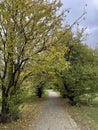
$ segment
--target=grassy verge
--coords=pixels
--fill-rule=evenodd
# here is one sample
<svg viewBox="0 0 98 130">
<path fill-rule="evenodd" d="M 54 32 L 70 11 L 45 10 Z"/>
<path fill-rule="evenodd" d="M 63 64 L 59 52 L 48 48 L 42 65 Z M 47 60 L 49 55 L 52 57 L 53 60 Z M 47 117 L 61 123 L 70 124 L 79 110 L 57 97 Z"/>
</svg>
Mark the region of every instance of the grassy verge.
<svg viewBox="0 0 98 130">
<path fill-rule="evenodd" d="M 27 97 L 24 99 L 23 105 L 22 103 L 23 109 L 22 107 L 20 119 L 15 122 L 11 122 L 11 123 L 5 125 L 1 124 L 0 125 L 0 130 L 33 130 L 31 126 L 31 129 L 29 126 L 34 123 L 36 119 L 37 120 L 39 117 L 38 113 L 42 102 L 43 100 L 43 98 L 39 99 L 34 95 L 36 94 L 28 93 L 29 94 L 25 96 Z"/>
<path fill-rule="evenodd" d="M 87 105 L 78 107 L 76 106 L 71 106 L 67 105 L 67 108 L 69 109 L 67 109 L 75 120 L 81 125 L 82 128 L 83 126 L 83 130 L 98 130 L 98 98 L 96 98 L 92 103 L 92 105 L 85 106 Z"/>
</svg>

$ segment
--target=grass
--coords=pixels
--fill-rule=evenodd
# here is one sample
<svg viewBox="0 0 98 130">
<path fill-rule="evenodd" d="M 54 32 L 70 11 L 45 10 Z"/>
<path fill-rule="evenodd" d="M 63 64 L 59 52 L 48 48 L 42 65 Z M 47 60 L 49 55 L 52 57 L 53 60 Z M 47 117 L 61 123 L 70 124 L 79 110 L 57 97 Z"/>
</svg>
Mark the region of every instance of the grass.
<svg viewBox="0 0 98 130">
<path fill-rule="evenodd" d="M 75 106 L 68 106 L 71 108 L 69 108 L 72 115 L 75 119 L 77 121 L 82 123 L 82 125 L 84 125 L 90 128 L 92 129 L 90 130 L 98 130 L 98 98 L 96 98 L 92 103 L 92 105 L 84 105 L 79 107 Z"/>
</svg>

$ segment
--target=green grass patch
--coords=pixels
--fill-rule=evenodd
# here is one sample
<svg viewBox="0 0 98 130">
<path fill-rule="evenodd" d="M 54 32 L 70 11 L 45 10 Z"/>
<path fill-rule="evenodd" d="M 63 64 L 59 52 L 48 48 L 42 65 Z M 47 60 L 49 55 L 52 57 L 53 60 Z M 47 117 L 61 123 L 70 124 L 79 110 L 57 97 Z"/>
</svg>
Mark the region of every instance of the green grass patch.
<svg viewBox="0 0 98 130">
<path fill-rule="evenodd" d="M 80 116 L 82 121 L 87 122 L 87 124 L 91 127 L 95 129 L 93 130 L 98 130 L 98 106 L 97 108 L 93 107 L 81 106 L 83 107 L 78 108 L 80 107 L 74 107 L 74 111 L 79 114 L 77 115 Z"/>
<path fill-rule="evenodd" d="M 80 107 L 74 106 L 70 107 L 71 111 L 72 111 L 73 117 L 74 117 L 84 123 L 88 126 L 94 130 L 98 130 L 98 97 L 94 100 L 93 101 L 91 105 L 82 105 L 84 106 L 81 105 Z"/>
</svg>

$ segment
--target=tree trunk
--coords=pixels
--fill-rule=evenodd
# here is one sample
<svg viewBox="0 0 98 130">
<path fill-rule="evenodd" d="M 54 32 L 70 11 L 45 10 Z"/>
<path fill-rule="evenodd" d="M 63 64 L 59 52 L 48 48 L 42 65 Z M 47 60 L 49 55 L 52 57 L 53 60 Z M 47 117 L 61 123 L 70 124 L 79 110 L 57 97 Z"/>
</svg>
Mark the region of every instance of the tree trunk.
<svg viewBox="0 0 98 130">
<path fill-rule="evenodd" d="M 61 97 L 66 98 L 66 95 L 64 94 L 61 95 L 63 96 Z"/>
<path fill-rule="evenodd" d="M 70 104 L 72 105 L 76 105 L 76 101 L 74 100 L 74 96 L 71 96 L 72 92 L 73 93 L 70 89 L 66 83 L 65 81 L 64 84 L 64 85 L 66 93 L 67 98 L 70 100 Z M 69 97 L 69 95 L 70 95 L 70 96 Z"/>
<path fill-rule="evenodd" d="M 69 100 L 70 100 L 70 104 L 74 106 L 75 104 L 76 106 L 76 103 L 73 96 L 68 96 Z"/>
<path fill-rule="evenodd" d="M 40 87 L 38 90 L 38 97 L 41 98 L 42 96 L 42 89 Z"/>
<path fill-rule="evenodd" d="M 10 114 L 8 100 L 8 95 L 4 92 L 6 91 L 2 90 L 2 102 L 1 115 L 1 121 L 2 123 L 6 123 L 10 121 Z"/>
</svg>

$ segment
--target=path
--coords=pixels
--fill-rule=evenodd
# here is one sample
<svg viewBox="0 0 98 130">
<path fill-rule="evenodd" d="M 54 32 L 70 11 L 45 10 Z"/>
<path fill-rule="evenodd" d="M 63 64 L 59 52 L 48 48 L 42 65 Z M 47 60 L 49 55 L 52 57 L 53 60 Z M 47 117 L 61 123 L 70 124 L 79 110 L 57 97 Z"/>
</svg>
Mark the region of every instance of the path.
<svg viewBox="0 0 98 130">
<path fill-rule="evenodd" d="M 34 130 L 80 130 L 77 126 L 73 119 L 71 117 L 68 113 L 63 107 L 60 103 L 59 100 L 57 93 L 51 90 L 47 91 L 49 92 L 49 96 L 48 97 L 43 103 L 43 105 L 40 111 L 40 118 L 34 126 Z"/>
</svg>

